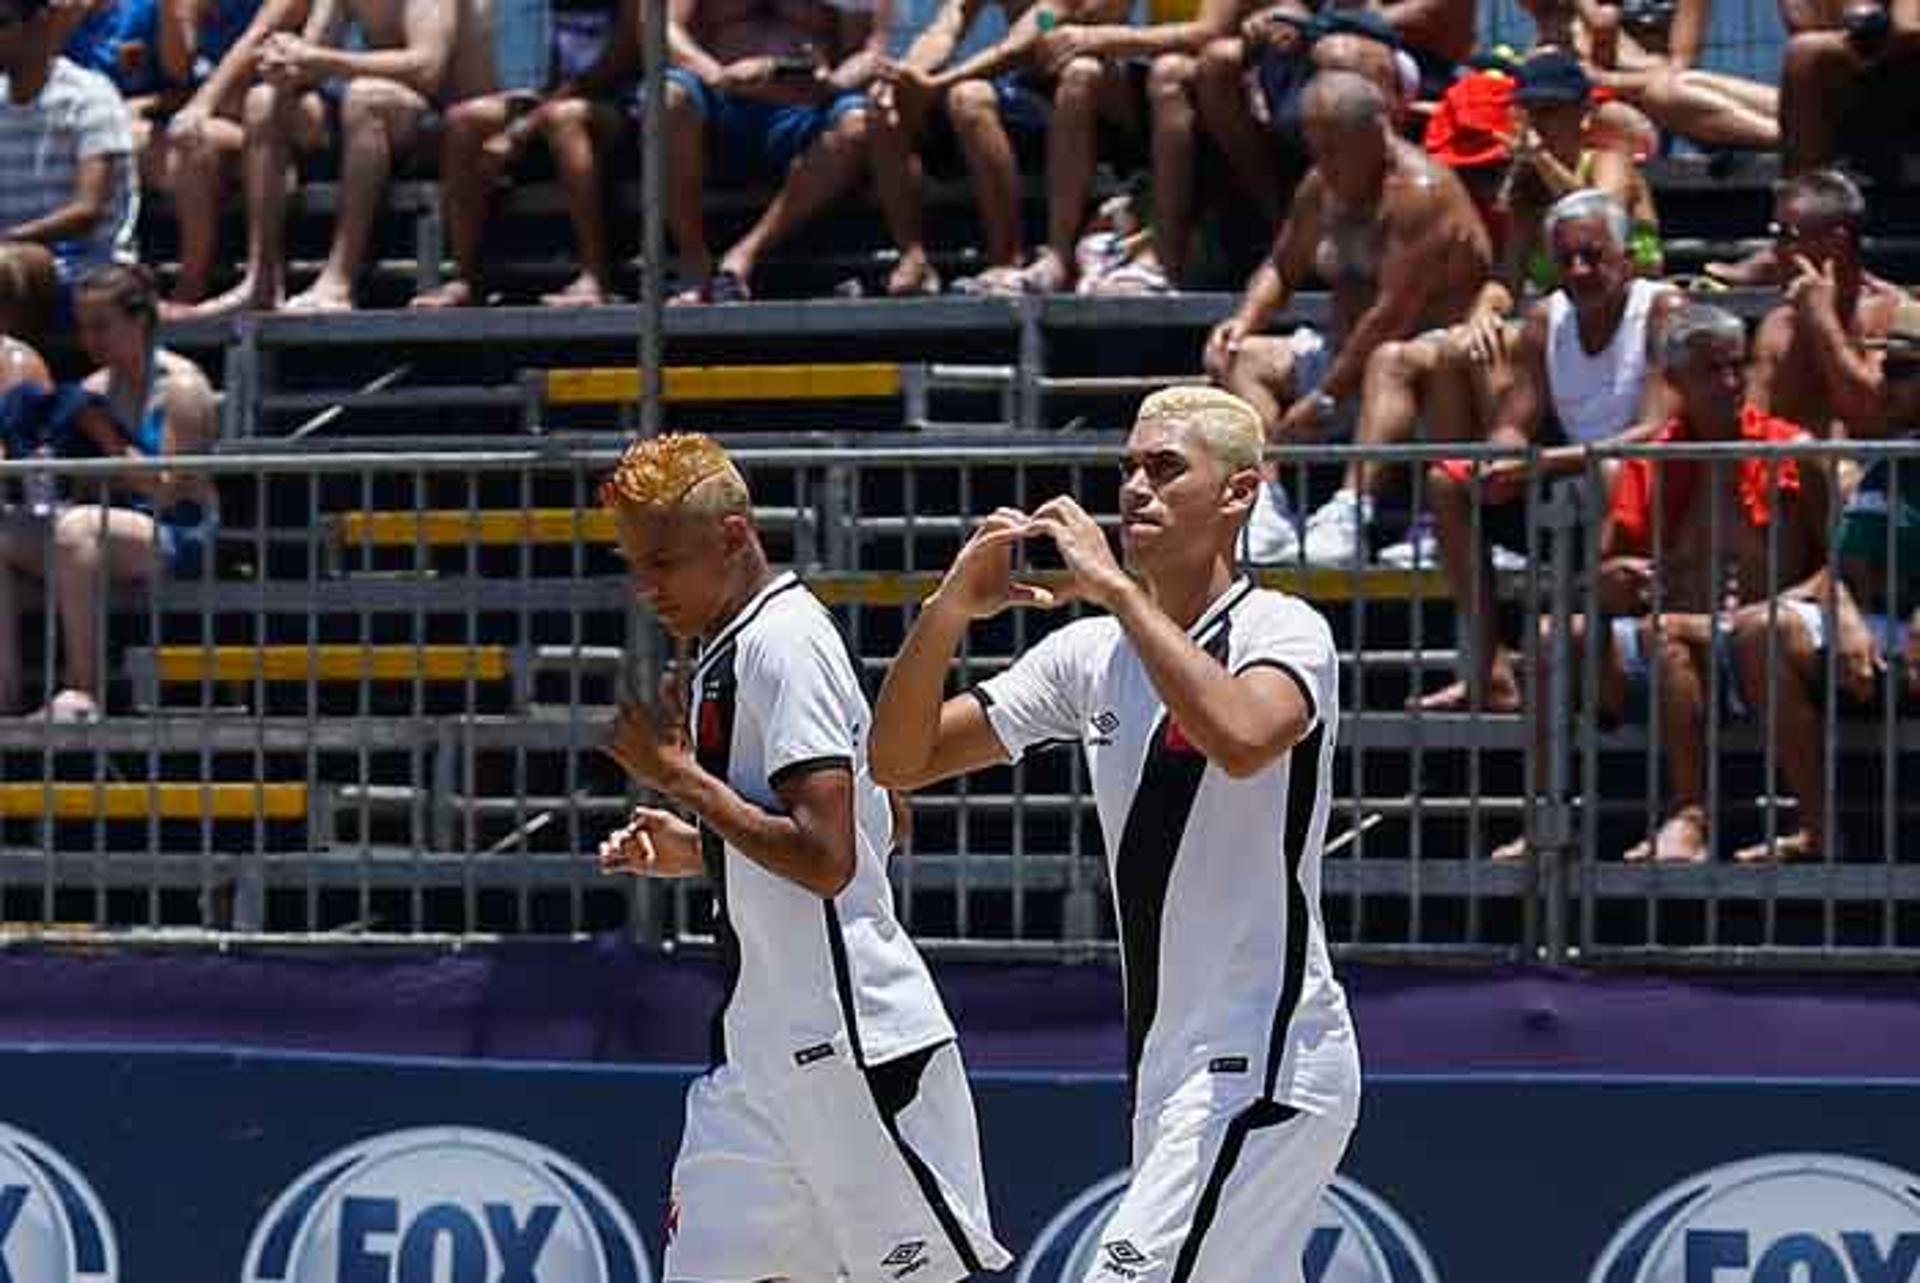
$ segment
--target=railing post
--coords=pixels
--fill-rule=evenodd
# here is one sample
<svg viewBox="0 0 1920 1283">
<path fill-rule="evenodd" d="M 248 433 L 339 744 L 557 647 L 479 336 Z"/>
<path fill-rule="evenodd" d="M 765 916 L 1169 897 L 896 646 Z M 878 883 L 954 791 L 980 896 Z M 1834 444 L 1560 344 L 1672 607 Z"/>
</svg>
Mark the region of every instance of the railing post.
<svg viewBox="0 0 1920 1283">
<path fill-rule="evenodd" d="M 1569 957 L 1568 919 L 1571 908 L 1569 866 L 1572 860 L 1575 805 L 1571 798 L 1569 761 L 1576 718 L 1564 715 L 1572 706 L 1574 691 L 1570 679 L 1571 631 L 1575 591 L 1574 548 L 1581 529 L 1581 487 L 1563 484 L 1549 489 L 1542 499 L 1541 520 L 1551 539 L 1552 572 L 1548 588 L 1553 622 L 1550 647 L 1540 657 L 1548 676 L 1546 706 L 1533 714 L 1546 719 L 1545 795 L 1537 802 L 1532 843 L 1539 911 L 1537 938 L 1529 942 L 1540 960 L 1558 966 Z"/>
</svg>

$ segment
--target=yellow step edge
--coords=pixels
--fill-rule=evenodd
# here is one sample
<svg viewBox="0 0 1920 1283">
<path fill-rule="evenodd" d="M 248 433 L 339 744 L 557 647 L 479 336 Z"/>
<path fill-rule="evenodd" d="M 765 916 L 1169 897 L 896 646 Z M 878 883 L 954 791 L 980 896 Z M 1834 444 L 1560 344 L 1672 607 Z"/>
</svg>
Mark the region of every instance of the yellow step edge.
<svg viewBox="0 0 1920 1283">
<path fill-rule="evenodd" d="M 505 546 L 571 544 L 577 536 L 582 543 L 609 544 L 616 538 L 612 514 L 601 508 L 579 509 L 469 510 L 429 510 L 413 512 L 359 511 L 341 515 L 337 535 L 342 546 L 411 547 Z"/>
<path fill-rule="evenodd" d="M 158 784 L 14 783 L 0 784 L 0 818 L 33 819 L 139 821 L 150 817 L 167 820 L 238 820 L 258 818 L 281 821 L 303 821 L 308 815 L 308 787 L 300 782 L 263 784 L 226 782 L 218 783 L 164 783 Z"/>
<path fill-rule="evenodd" d="M 159 647 L 153 653 L 155 671 L 160 682 L 247 681 L 405 681 L 503 681 L 509 673 L 505 647 L 487 646 L 382 644 L 369 646 L 347 643 L 308 647 L 304 645 L 202 647 L 190 645 Z"/>
<path fill-rule="evenodd" d="M 1357 576 L 1345 568 L 1264 568 L 1251 576 L 1260 586 L 1276 589 L 1317 602 L 1442 600 L 1452 595 L 1443 573 L 1437 570 L 1367 569 Z M 828 605 L 900 606 L 918 604 L 934 591 L 943 576 L 933 572 L 880 573 L 866 574 L 831 574 L 807 577 L 814 592 Z M 1058 584 L 1065 578 L 1060 571 L 1046 571 L 1025 577 L 1028 582 L 1044 585 Z"/>
<path fill-rule="evenodd" d="M 663 399 L 670 403 L 797 400 L 889 399 L 901 395 L 902 377 L 898 363 L 818 363 L 785 365 L 740 365 L 671 367 L 664 370 Z M 634 366 L 545 370 L 544 395 L 549 405 L 604 405 L 638 401 L 640 393 L 640 373 Z"/>
</svg>

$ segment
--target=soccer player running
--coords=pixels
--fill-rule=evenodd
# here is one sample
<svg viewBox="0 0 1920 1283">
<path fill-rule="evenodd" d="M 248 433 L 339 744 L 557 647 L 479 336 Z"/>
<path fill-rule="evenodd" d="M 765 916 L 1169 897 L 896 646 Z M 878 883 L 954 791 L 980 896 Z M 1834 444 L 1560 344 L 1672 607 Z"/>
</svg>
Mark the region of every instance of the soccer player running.
<svg viewBox="0 0 1920 1283">
<path fill-rule="evenodd" d="M 1337 714 L 1337 657 L 1328 624 L 1306 603 L 1235 577 L 1234 544 L 1260 485 L 1261 421 L 1247 403 L 1219 389 L 1172 389 L 1146 399 L 1124 449 L 1120 495 L 1122 544 L 1137 581 L 1114 558 L 1104 532 L 1072 497 L 1055 498 L 1030 514 L 1002 508 L 980 525 L 921 612 L 881 691 L 870 752 L 882 785 L 909 789 L 1008 761 L 1045 742 L 1078 741 L 1086 755 L 1111 868 L 1121 942 L 1133 1113 L 1133 1181 L 1110 1221 L 1087 1283 L 1297 1283 L 1311 1217 L 1357 1122 L 1359 1071 L 1355 1034 L 1329 959 L 1318 903 Z M 1079 599 L 1107 612 L 1062 626 L 979 689 L 942 701 L 945 674 L 970 623 L 1013 605 L 1047 606 Z M 1020 583 L 1011 569 L 1016 544 L 1051 539 L 1067 567 L 1062 587 Z"/>
<path fill-rule="evenodd" d="M 602 870 L 661 877 L 710 876 L 716 893 L 716 933 L 727 968 L 726 999 L 713 1027 L 713 1067 L 690 1087 L 664 1274 L 676 1283 L 836 1283 L 953 1282 L 1010 1261 L 990 1227 L 974 1111 L 951 1023 L 922 959 L 896 919 L 884 864 L 894 844 L 890 801 L 869 775 L 864 737 L 870 714 L 849 651 L 825 607 L 794 575 L 772 570 L 756 533 L 746 483 L 724 450 L 708 438 L 687 433 L 635 443 L 601 489 L 637 594 L 677 639 L 704 638 L 684 697 L 671 679 L 657 707 L 623 710 L 609 752 L 629 775 L 696 819 L 642 805 L 599 849 Z"/>
</svg>

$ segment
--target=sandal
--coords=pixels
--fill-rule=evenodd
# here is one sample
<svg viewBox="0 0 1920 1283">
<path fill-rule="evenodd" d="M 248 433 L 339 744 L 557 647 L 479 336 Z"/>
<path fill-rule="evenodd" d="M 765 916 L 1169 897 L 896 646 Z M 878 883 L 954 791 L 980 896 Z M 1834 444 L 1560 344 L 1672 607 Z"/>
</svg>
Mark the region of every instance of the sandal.
<svg viewBox="0 0 1920 1283">
<path fill-rule="evenodd" d="M 711 274 L 701 288 L 702 301 L 713 304 L 743 303 L 752 301 L 752 294 L 746 282 L 738 273 L 724 269 Z"/>
</svg>

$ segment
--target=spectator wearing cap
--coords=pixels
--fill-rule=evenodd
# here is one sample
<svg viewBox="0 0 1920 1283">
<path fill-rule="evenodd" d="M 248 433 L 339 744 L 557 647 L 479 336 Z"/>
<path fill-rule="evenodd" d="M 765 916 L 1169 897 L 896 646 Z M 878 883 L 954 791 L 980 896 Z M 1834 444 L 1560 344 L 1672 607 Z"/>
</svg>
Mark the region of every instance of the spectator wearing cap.
<svg viewBox="0 0 1920 1283">
<path fill-rule="evenodd" d="M 1788 181 L 1776 195 L 1773 225 L 1775 258 L 1786 275 L 1783 301 L 1765 316 L 1755 335 L 1749 395 L 1757 407 L 1802 424 L 1821 437 L 1878 437 L 1885 404 L 1881 361 L 1866 344 L 1885 337 L 1905 292 L 1864 272 L 1861 249 L 1868 207 L 1860 187 L 1838 171 L 1816 171 Z"/>
<path fill-rule="evenodd" d="M 1821 860 L 1841 855 L 1840 834 L 1828 829 L 1823 716 L 1830 620 L 1835 674 L 1842 709 L 1852 713 L 1870 711 L 1890 699 L 1909 711 L 1920 702 L 1920 457 L 1878 461 L 1866 471 L 1842 510 L 1833 541 L 1837 575 L 1826 566 L 1775 602 L 1746 607 L 1733 618 L 1732 645 L 1746 703 L 1771 740 L 1786 793 L 1796 801 L 1797 826 L 1780 826 L 1772 843 L 1762 841 L 1736 852 L 1739 862 Z M 1903 300 L 1885 338 L 1869 341 L 1884 357 L 1885 417 L 1893 433 L 1908 438 L 1920 431 L 1920 301 Z"/>
<path fill-rule="evenodd" d="M 41 347 L 49 328 L 64 328 L 71 316 L 71 282 L 90 267 L 132 259 L 137 196 L 132 169 L 132 137 L 126 106 L 111 82 L 57 54 L 57 27 L 43 0 L 0 0 L 0 331 Z"/>
<path fill-rule="evenodd" d="M 1556 201 L 1579 189 L 1596 189 L 1616 200 L 1630 218 L 1628 252 L 1633 268 L 1640 276 L 1657 277 L 1663 269 L 1663 254 L 1657 210 L 1650 187 L 1630 151 L 1612 140 L 1595 140 L 1592 85 L 1578 58 L 1569 52 L 1549 49 L 1532 54 L 1517 67 L 1513 99 L 1516 110 L 1511 143 L 1512 159 L 1497 202 L 1505 222 L 1502 277 L 1517 294 L 1523 285 L 1548 294 L 1558 285 L 1556 270 L 1542 234 L 1545 213 Z"/>
<path fill-rule="evenodd" d="M 1667 790 L 1657 831 L 1626 851 L 1625 860 L 1695 863 L 1710 859 L 1714 835 L 1705 789 L 1705 719 L 1723 713 L 1708 706 L 1713 664 L 1728 668 L 1718 683 L 1723 694 L 1736 690 L 1725 623 L 1729 613 L 1809 577 L 1825 561 L 1828 505 L 1824 473 L 1818 468 L 1749 455 L 1708 461 L 1637 456 L 1620 461 L 1601 535 L 1596 590 L 1603 620 L 1571 619 L 1567 651 L 1572 689 L 1580 689 L 1588 628 L 1599 629 L 1598 716 L 1605 723 L 1641 717 L 1657 698 Z M 1661 366 L 1673 394 L 1674 413 L 1648 437 L 1650 444 L 1779 443 L 1807 439 L 1801 427 L 1762 412 L 1744 399 L 1745 329 L 1739 318 L 1719 308 L 1691 303 L 1672 313 L 1660 343 Z M 1548 755 L 1543 737 L 1528 760 L 1535 786 L 1544 776 Z M 1545 709 L 1550 663 L 1534 669 L 1536 707 Z M 1528 849 L 1524 838 L 1497 849 L 1495 858 L 1516 858 Z M 1554 621 L 1541 619 L 1542 654 L 1549 654 Z M 1547 717 L 1534 720 L 1543 733 Z"/>
</svg>

